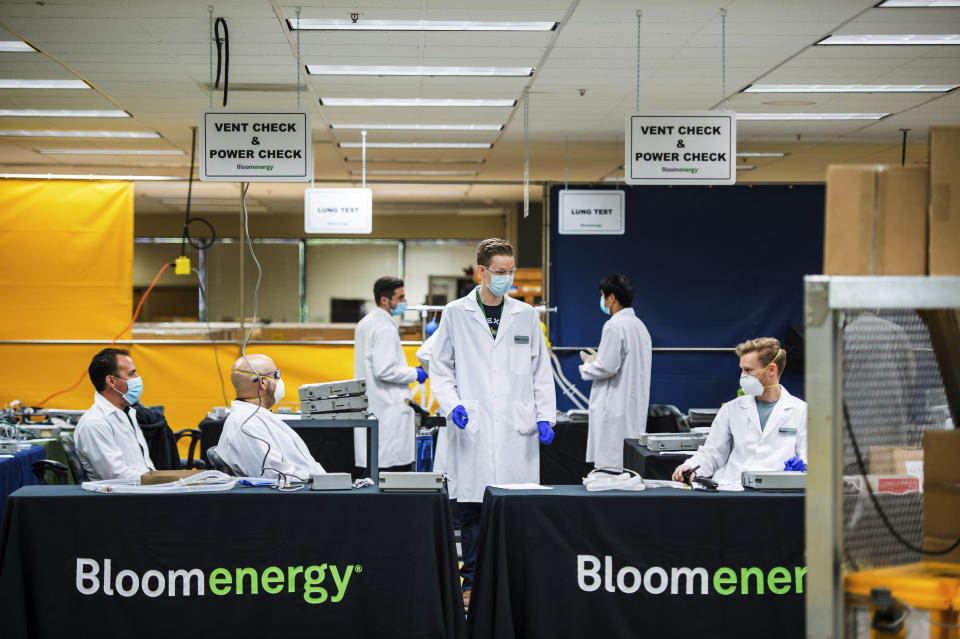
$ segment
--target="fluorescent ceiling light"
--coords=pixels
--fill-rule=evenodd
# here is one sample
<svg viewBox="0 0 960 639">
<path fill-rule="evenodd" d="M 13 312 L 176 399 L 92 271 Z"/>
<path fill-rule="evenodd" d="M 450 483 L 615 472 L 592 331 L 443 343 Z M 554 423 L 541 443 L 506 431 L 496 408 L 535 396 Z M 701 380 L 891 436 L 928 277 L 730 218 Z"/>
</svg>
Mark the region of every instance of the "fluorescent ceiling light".
<svg viewBox="0 0 960 639">
<path fill-rule="evenodd" d="M 366 143 L 366 148 L 371 149 L 488 149 L 492 147 L 492 143 L 437 143 L 414 142 L 410 143 Z M 337 145 L 341 148 L 362 148 L 363 143 L 359 142 L 344 142 Z"/>
<path fill-rule="evenodd" d="M 135 131 L 107 131 L 85 130 L 0 130 L 0 137 L 52 137 L 75 138 L 122 138 L 145 139 L 152 139 L 161 138 L 160 134 L 155 132 Z"/>
<path fill-rule="evenodd" d="M 82 117 L 125 118 L 130 117 L 130 114 L 122 110 L 78 110 L 56 109 L 51 110 L 47 109 L 0 109 L 0 117 Z"/>
<path fill-rule="evenodd" d="M 0 178 L 7 179 L 39 179 L 62 180 L 104 180 L 127 181 L 185 181 L 185 178 L 173 176 L 141 175 L 114 175 L 92 174 L 62 174 L 40 173 L 32 174 L 2 173 Z"/>
<path fill-rule="evenodd" d="M 754 170 L 756 166 L 750 165 L 737 165 L 735 169 L 739 171 L 742 170 Z"/>
<path fill-rule="evenodd" d="M 903 85 L 881 84 L 847 84 L 843 85 L 811 84 L 753 84 L 742 91 L 746 93 L 871 93 L 894 92 L 945 92 L 950 91 L 960 86 L 956 84 L 946 85 L 927 85 L 923 84 Z"/>
<path fill-rule="evenodd" d="M 62 154 L 66 155 L 70 154 L 79 155 L 185 155 L 184 151 L 178 150 L 147 150 L 125 149 L 36 149 L 37 152 L 43 154 Z"/>
<path fill-rule="evenodd" d="M 516 105 L 516 100 L 510 99 L 445 99 L 423 98 L 329 98 L 325 97 L 320 99 L 320 104 L 324 106 L 373 106 L 386 107 L 390 106 L 405 107 L 512 107 Z"/>
<path fill-rule="evenodd" d="M 81 80 L 54 80 L 32 79 L 25 80 L 21 79 L 0 79 L 0 89 L 90 89 L 90 86 L 85 82 Z"/>
<path fill-rule="evenodd" d="M 552 31 L 559 24 L 555 21 L 537 22 L 456 21 L 404 20 L 367 20 L 361 19 L 356 22 L 343 19 L 287 19 L 290 30 L 343 30 L 366 31 Z"/>
<path fill-rule="evenodd" d="M 383 130 L 412 131 L 499 131 L 503 129 L 503 125 L 499 124 L 331 124 L 330 129 L 347 130 Z"/>
<path fill-rule="evenodd" d="M 364 66 L 342 65 L 306 65 L 307 73 L 313 75 L 361 75 L 384 76 L 500 76 L 523 77 L 532 75 L 534 69 L 530 67 L 475 67 L 415 66 Z"/>
<path fill-rule="evenodd" d="M 366 175 L 383 176 L 474 176 L 478 175 L 478 171 L 455 171 L 433 170 L 367 170 Z M 350 173 L 356 175 L 362 175 L 363 172 L 359 170 L 351 170 Z"/>
<path fill-rule="evenodd" d="M 407 190 L 393 189 L 377 189 L 375 186 L 375 195 L 396 195 L 416 197 L 433 196 L 458 196 L 463 197 L 467 194 L 465 189 L 455 190 L 434 190 L 412 189 Z"/>
<path fill-rule="evenodd" d="M 35 52 L 34 48 L 25 42 L 21 41 L 0 41 L 0 52 Z"/>
<path fill-rule="evenodd" d="M 456 159 L 452 158 L 434 159 L 408 158 L 367 158 L 366 163 L 400 164 L 484 164 L 486 159 Z M 364 160 L 360 157 L 347 157 L 343 159 L 347 162 L 361 162 Z"/>
<path fill-rule="evenodd" d="M 885 0 L 876 6 L 877 8 L 916 7 L 960 7 L 960 0 Z"/>
<path fill-rule="evenodd" d="M 746 113 L 738 112 L 736 116 L 737 121 L 744 120 L 879 120 L 889 115 L 889 113 Z"/>
<path fill-rule="evenodd" d="M 602 182 L 615 183 L 621 183 L 625 182 L 625 176 L 611 176 L 609 177 L 604 177 Z"/>
<path fill-rule="evenodd" d="M 735 154 L 738 157 L 784 157 L 790 153 L 788 152 L 739 152 Z"/>
<path fill-rule="evenodd" d="M 862 35 L 831 35 L 815 44 L 820 45 L 952 45 L 960 45 L 960 34 L 936 34 L 918 35 L 914 34 L 892 35 L 881 35 L 866 34 Z"/>
</svg>

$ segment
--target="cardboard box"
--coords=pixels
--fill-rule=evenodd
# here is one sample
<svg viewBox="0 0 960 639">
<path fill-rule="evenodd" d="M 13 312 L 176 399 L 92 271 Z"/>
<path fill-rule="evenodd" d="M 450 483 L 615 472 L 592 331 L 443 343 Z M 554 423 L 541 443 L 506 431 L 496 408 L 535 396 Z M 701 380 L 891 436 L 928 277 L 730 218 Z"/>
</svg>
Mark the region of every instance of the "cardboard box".
<svg viewBox="0 0 960 639">
<path fill-rule="evenodd" d="M 929 431 L 924 433 L 924 491 L 922 511 L 923 533 L 923 547 L 933 549 L 948 548 L 960 535 L 960 462 L 960 431 L 951 431 Z M 937 556 L 935 561 L 947 561 L 960 564 L 960 547 L 949 554 Z"/>
<path fill-rule="evenodd" d="M 867 478 L 874 494 L 894 494 L 898 495 L 918 493 L 922 492 L 922 485 L 919 477 L 908 475 L 882 475 L 868 474 Z M 844 483 L 861 492 L 866 492 L 866 488 L 863 484 L 863 477 L 858 475 L 844 477 Z"/>
<path fill-rule="evenodd" d="M 930 168 L 929 275 L 960 275 L 960 191 L 960 126 L 931 127 L 929 139 L 929 156 Z"/>
<path fill-rule="evenodd" d="M 824 273 L 831 275 L 925 275 L 927 271 L 927 241 L 929 173 L 926 168 L 873 165 L 836 165 L 828 167 L 827 176 L 824 251 Z"/>
<path fill-rule="evenodd" d="M 885 446 L 870 446 L 869 451 L 869 474 L 874 475 L 909 475 L 906 462 L 911 461 L 923 462 L 923 448 L 916 448 Z"/>
<path fill-rule="evenodd" d="M 193 469 L 191 470 L 171 470 L 149 471 L 141 476 L 141 485 L 149 485 L 167 483 L 188 477 L 204 471 Z"/>
</svg>

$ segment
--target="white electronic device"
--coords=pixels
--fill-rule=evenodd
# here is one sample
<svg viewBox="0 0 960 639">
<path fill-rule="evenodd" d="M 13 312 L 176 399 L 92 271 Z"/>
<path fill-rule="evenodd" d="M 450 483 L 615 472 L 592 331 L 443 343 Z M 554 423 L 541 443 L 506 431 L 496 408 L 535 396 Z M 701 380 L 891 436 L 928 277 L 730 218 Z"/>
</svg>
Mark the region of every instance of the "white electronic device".
<svg viewBox="0 0 960 639">
<path fill-rule="evenodd" d="M 21 430 L 29 432 L 33 438 L 56 438 L 59 436 L 61 428 L 57 425 L 49 424 L 37 424 L 24 423 L 17 425 Z"/>
<path fill-rule="evenodd" d="M 325 473 L 311 475 L 310 489 L 317 491 L 340 490 L 351 490 L 353 483 L 350 473 Z"/>
<path fill-rule="evenodd" d="M 16 441 L 5 441 L 0 443 L 0 454 L 15 454 L 19 451 L 18 445 Z"/>
<path fill-rule="evenodd" d="M 336 397 L 362 395 L 366 393 L 366 381 L 358 379 L 321 383 L 307 384 L 300 386 L 298 390 L 301 401 L 324 399 Z"/>
<path fill-rule="evenodd" d="M 704 444 L 707 438 L 706 434 L 698 433 L 658 433 L 654 434 L 647 434 L 644 441 L 642 438 L 640 442 L 650 450 L 655 451 L 683 451 L 690 450 L 694 451 Z"/>
<path fill-rule="evenodd" d="M 356 396 L 338 397 L 316 400 L 307 400 L 301 402 L 301 411 L 304 413 L 319 413 L 353 411 L 362 411 L 367 409 L 368 405 L 368 399 L 366 395 Z"/>
<path fill-rule="evenodd" d="M 367 420 L 371 415 L 366 411 L 337 411 L 339 412 L 315 413 L 301 413 L 301 420 Z"/>
<path fill-rule="evenodd" d="M 384 491 L 441 491 L 444 486 L 444 477 L 442 473 L 428 472 L 380 472 L 379 477 L 379 488 Z"/>
<path fill-rule="evenodd" d="M 777 491 L 801 491 L 805 490 L 806 471 L 742 471 L 742 486 L 756 490 Z"/>
</svg>

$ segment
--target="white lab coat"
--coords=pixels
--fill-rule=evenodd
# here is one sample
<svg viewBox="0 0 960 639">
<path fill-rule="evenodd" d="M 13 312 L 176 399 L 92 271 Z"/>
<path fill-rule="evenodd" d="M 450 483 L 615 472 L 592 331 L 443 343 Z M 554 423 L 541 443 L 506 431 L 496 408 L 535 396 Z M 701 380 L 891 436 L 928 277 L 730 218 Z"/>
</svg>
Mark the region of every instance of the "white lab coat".
<svg viewBox="0 0 960 639">
<path fill-rule="evenodd" d="M 408 365 L 402 347 L 397 326 L 387 311 L 378 307 L 371 310 L 357 325 L 355 332 L 354 361 L 354 378 L 366 380 L 369 409 L 379 421 L 378 466 L 382 468 L 412 464 L 415 458 L 414 412 L 404 401 L 411 397 L 410 384 L 417 380 L 416 369 Z M 355 464 L 361 467 L 367 467 L 366 442 L 366 429 L 355 429 Z"/>
<path fill-rule="evenodd" d="M 623 439 L 636 438 L 646 431 L 652 364 L 652 344 L 649 332 L 632 308 L 623 308 L 612 316 L 604 325 L 595 361 L 580 366 L 581 378 L 592 382 L 589 403 L 589 424 L 586 455 L 586 462 L 594 462 L 597 467 L 606 466 L 622 467 L 623 463 Z"/>
<path fill-rule="evenodd" d="M 712 425 L 706 442 L 686 463 L 691 466 L 700 466 L 697 475 L 711 477 L 719 483 L 740 484 L 742 471 L 782 471 L 787 460 L 797 455 L 806 462 L 807 458 L 807 403 L 791 395 L 782 385 L 780 398 L 769 417 L 766 426 L 761 430 L 756 400 L 751 396 L 742 396 L 725 404 L 718 413 Z"/>
<path fill-rule="evenodd" d="M 302 438 L 273 412 L 245 401 L 235 400 L 231 402 L 230 413 L 225 422 L 217 446 L 217 453 L 225 462 L 240 469 L 244 476 L 275 478 L 282 472 L 290 480 L 309 480 L 310 475 L 324 473 L 322 466 L 314 460 Z M 261 476 L 261 465 L 266 466 Z M 269 454 L 267 448 L 269 442 Z"/>
<path fill-rule="evenodd" d="M 539 482 L 539 446 L 537 421 L 545 421 L 554 424 L 556 419 L 556 400 L 550 360 L 537 313 L 526 303 L 506 297 L 496 339 L 492 335 L 478 302 L 476 289 L 445 307 L 442 321 L 435 335 L 436 341 L 430 363 L 431 385 L 442 414 L 448 416 L 448 436 L 446 468 L 450 498 L 463 502 L 481 502 L 487 484 Z M 461 403 L 470 419 L 465 429 L 458 428 L 449 418 L 450 412 Z"/>
<path fill-rule="evenodd" d="M 448 440 L 447 427 L 438 428 L 434 456 L 433 472 L 445 473 L 446 471 Z M 436 333 L 427 338 L 416 352 L 416 356 L 422 368 L 429 374 L 430 361 L 433 356 L 433 350 L 436 343 Z M 423 406 L 424 410 L 429 410 L 429 406 Z"/>
<path fill-rule="evenodd" d="M 125 414 L 97 391 L 93 404 L 80 419 L 74 433 L 76 448 L 80 462 L 92 479 L 139 479 L 141 475 L 156 468 L 150 458 L 147 444 L 137 421 L 136 410 L 129 406 Z"/>
</svg>

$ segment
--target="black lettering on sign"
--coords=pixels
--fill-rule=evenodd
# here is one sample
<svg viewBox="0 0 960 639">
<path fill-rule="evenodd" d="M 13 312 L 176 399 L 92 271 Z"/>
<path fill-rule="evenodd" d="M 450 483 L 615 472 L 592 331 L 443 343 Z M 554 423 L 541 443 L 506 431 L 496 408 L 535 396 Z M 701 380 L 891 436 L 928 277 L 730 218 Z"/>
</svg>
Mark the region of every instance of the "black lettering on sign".
<svg viewBox="0 0 960 639">
<path fill-rule="evenodd" d="M 217 122 L 215 125 L 215 129 L 219 132 L 245 132 L 247 127 L 247 123 L 237 123 L 221 122 Z"/>
<path fill-rule="evenodd" d="M 674 127 L 672 126 L 642 126 L 640 127 L 642 135 L 671 135 Z"/>
</svg>

